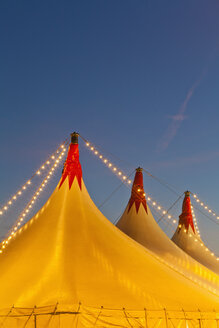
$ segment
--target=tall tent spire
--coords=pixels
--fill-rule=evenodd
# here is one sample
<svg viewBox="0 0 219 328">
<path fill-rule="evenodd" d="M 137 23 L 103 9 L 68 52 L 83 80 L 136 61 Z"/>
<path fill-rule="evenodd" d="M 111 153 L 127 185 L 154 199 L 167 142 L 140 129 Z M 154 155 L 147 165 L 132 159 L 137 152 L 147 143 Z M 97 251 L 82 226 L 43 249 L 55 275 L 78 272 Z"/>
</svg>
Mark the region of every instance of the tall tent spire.
<svg viewBox="0 0 219 328">
<path fill-rule="evenodd" d="M 191 208 L 190 193 L 189 191 L 186 191 L 182 207 L 182 213 L 179 217 L 179 224 L 180 226 L 185 228 L 188 234 L 189 227 L 191 227 L 195 235 L 196 233 L 194 226 L 192 212 Z"/>
<path fill-rule="evenodd" d="M 76 177 L 81 190 L 82 172 L 81 165 L 79 159 L 79 158 L 78 138 L 79 134 L 75 132 L 71 134 L 71 141 L 68 152 L 67 158 L 64 165 L 62 176 L 59 186 L 59 188 L 60 188 L 67 177 L 68 177 L 69 185 L 69 189 L 71 189 L 71 187 L 75 177 Z"/>
<path fill-rule="evenodd" d="M 131 196 L 129 202 L 129 204 L 128 213 L 134 203 L 136 208 L 137 213 L 138 213 L 140 205 L 142 204 L 147 214 L 147 206 L 144 189 L 143 184 L 143 179 L 142 168 L 138 167 L 136 170 L 136 172 L 132 188 Z"/>
</svg>

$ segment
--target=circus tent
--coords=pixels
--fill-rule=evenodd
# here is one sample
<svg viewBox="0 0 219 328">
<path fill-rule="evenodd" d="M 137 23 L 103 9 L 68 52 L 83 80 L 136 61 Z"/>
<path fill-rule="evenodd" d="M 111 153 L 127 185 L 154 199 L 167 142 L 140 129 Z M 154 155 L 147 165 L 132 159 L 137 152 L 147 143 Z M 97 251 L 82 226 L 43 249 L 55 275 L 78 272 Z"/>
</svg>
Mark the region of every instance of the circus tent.
<svg viewBox="0 0 219 328">
<path fill-rule="evenodd" d="M 158 257 L 150 250 L 143 247 L 127 236 L 105 218 L 90 198 L 83 180 L 78 148 L 77 134 L 73 133 L 71 142 L 61 179 L 50 198 L 34 217 L 18 230 L 15 237 L 11 239 L 0 256 L 0 323 L 2 327 L 137 327 L 167 327 L 170 323 L 177 327 L 192 327 L 200 322 L 207 327 L 216 327 L 219 310 L 219 300 L 217 288 L 206 282 L 203 286 L 191 276 L 187 276 L 179 272 Z M 140 206 L 139 211 L 145 210 L 145 206 Z"/>
<path fill-rule="evenodd" d="M 168 262 L 170 265 L 174 265 L 174 268 L 190 276 L 192 275 L 194 279 L 198 279 L 203 283 L 212 283 L 216 280 L 216 286 L 218 282 L 218 275 L 214 274 L 205 267 L 188 255 L 172 242 L 161 229 L 155 220 L 147 203 L 144 190 L 142 168 L 137 168 L 132 188 L 130 199 L 123 214 L 117 224 L 117 227 L 129 236 L 161 258 Z"/>
<path fill-rule="evenodd" d="M 176 230 L 171 240 L 184 251 L 196 260 L 213 271 L 219 274 L 219 262 L 212 252 L 208 249 L 197 232 L 194 225 L 190 197 L 190 192 L 186 190 L 182 208 L 182 213 L 179 217 L 179 222 Z"/>
</svg>

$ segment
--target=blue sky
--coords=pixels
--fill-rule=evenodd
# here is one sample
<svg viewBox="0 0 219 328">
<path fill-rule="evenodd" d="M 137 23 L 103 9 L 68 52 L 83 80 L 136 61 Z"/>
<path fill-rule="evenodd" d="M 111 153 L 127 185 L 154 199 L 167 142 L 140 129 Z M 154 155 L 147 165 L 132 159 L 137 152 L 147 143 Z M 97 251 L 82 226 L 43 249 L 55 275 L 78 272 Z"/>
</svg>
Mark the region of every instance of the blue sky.
<svg viewBox="0 0 219 328">
<path fill-rule="evenodd" d="M 0 199 L 4 202 L 41 164 L 63 139 L 72 131 L 76 130 L 102 148 L 109 157 L 113 154 L 118 158 L 114 163 L 128 172 L 141 165 L 183 191 L 189 189 L 196 193 L 219 213 L 218 171 L 219 161 L 218 131 L 219 121 L 219 22 L 218 18 L 219 4 L 217 0 L 206 1 L 198 0 L 173 1 L 141 0 L 19 1 L 8 0 L 0 3 L 0 86 L 1 90 L 0 103 L 1 118 L 0 141 L 1 156 L 0 167 Z M 86 151 L 81 143 L 81 159 L 84 170 L 84 177 L 93 198 L 99 205 L 120 182 Z M 123 209 L 129 196 L 129 190 L 123 187 L 102 211 L 111 219 Z M 153 190 L 155 198 L 168 207 L 175 199 L 169 192 L 154 186 L 152 182 L 145 178 L 145 188 L 147 192 Z M 203 233 L 213 248 L 219 248 L 217 239 L 218 227 L 203 217 L 200 222 L 204 230 Z"/>
</svg>

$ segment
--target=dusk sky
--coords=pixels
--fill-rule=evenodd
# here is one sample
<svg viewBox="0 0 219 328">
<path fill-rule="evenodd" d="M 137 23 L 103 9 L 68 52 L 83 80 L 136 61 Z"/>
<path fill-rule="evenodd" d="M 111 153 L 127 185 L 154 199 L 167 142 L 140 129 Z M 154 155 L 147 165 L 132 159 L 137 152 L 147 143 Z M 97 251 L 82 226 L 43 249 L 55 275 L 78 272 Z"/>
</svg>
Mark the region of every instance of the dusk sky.
<svg viewBox="0 0 219 328">
<path fill-rule="evenodd" d="M 173 185 L 182 192 L 188 189 L 195 193 L 219 214 L 219 17 L 219 0 L 188 0 L 178 1 L 138 0 L 16 1 L 0 1 L 0 108 L 1 112 L 0 147 L 1 152 L 0 171 L 0 200 L 2 205 L 23 184 L 71 132 L 76 131 L 102 149 L 104 154 L 128 174 L 139 165 Z M 84 148 L 84 143 L 80 142 L 82 166 L 86 185 L 97 205 L 101 204 L 121 182 Z M 101 211 L 112 221 L 124 208 L 129 198 L 130 190 L 123 186 Z M 206 243 L 219 254 L 218 225 L 204 217 L 199 219 L 200 229 Z M 145 176 L 145 190 L 167 208 L 178 198 Z M 60 170 L 56 178 L 55 185 L 60 177 Z M 6 215 L 1 220 L 8 220 Z"/>
</svg>

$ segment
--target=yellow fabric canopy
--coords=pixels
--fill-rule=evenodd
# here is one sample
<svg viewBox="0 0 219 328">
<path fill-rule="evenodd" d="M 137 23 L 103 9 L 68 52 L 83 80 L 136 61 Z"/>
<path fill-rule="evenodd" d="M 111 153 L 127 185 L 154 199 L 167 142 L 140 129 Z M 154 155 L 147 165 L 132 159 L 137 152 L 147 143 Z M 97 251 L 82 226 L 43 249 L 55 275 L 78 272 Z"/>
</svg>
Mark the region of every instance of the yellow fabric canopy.
<svg viewBox="0 0 219 328">
<path fill-rule="evenodd" d="M 107 220 L 97 208 L 91 199 L 82 180 L 81 190 L 76 177 L 70 189 L 67 178 L 59 190 L 58 186 L 49 199 L 39 212 L 19 230 L 0 256 L 0 322 L 3 327 L 68 327 L 107 327 L 111 326 L 128 327 L 145 327 L 146 321 L 152 327 L 166 327 L 170 319 L 179 327 L 188 327 L 189 320 L 185 319 L 188 310 L 194 321 L 203 320 L 208 320 L 209 327 L 214 327 L 219 310 L 219 297 L 216 289 L 211 286 L 203 288 L 191 277 L 187 277 L 173 269 L 149 251 L 128 237 Z M 160 322 L 159 326 L 155 326 L 155 321 Z M 74 319 L 80 314 L 80 320 Z"/>
</svg>

